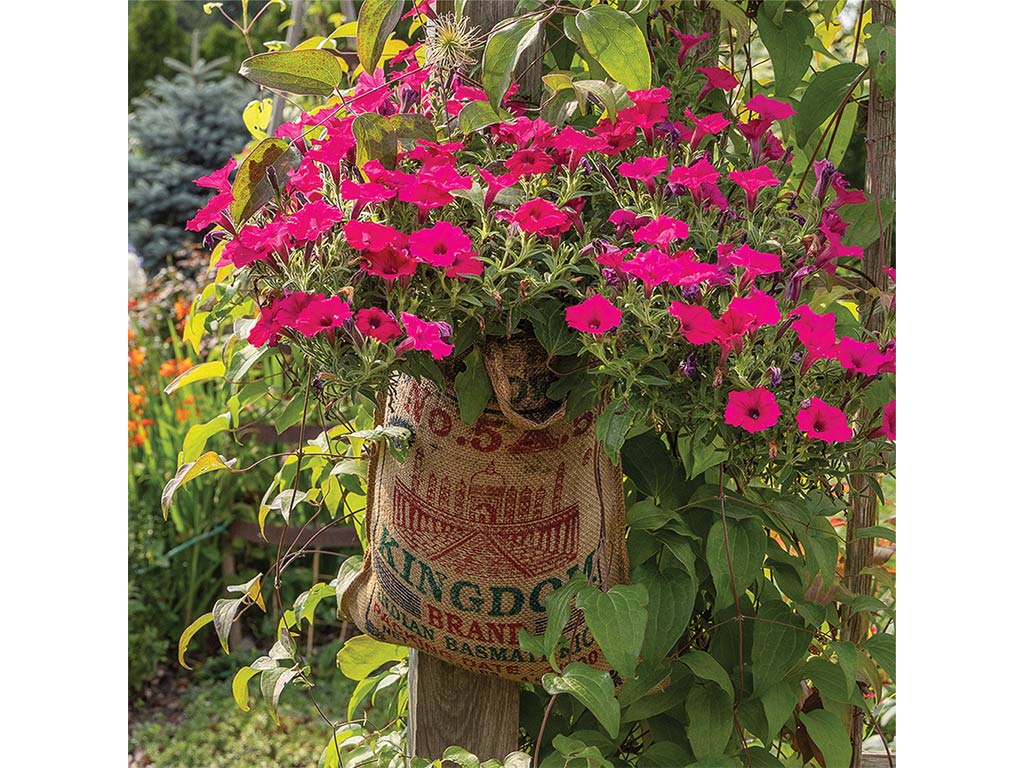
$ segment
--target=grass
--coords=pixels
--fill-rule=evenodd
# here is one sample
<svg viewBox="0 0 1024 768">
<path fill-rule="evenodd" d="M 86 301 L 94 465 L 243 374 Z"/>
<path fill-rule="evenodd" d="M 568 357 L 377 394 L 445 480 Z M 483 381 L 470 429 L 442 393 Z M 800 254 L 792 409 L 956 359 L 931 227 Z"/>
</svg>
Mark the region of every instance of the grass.
<svg viewBox="0 0 1024 768">
<path fill-rule="evenodd" d="M 256 656 L 255 650 L 252 654 L 213 658 L 194 673 L 176 706 L 142 713 L 138 722 L 129 734 L 129 754 L 136 756 L 132 766 L 158 768 L 304 768 L 316 765 L 323 746 L 330 740 L 331 732 L 305 693 L 293 687 L 286 689 L 280 700 L 280 723 L 276 724 L 262 701 L 256 679 L 250 683 L 251 711 L 241 712 L 231 695 L 231 680 L 236 670 Z M 354 684 L 341 676 L 333 665 L 341 641 L 334 641 L 320 650 L 313 662 L 316 669 L 315 679 L 322 682 L 314 691 L 317 701 L 329 717 L 341 721 Z"/>
</svg>

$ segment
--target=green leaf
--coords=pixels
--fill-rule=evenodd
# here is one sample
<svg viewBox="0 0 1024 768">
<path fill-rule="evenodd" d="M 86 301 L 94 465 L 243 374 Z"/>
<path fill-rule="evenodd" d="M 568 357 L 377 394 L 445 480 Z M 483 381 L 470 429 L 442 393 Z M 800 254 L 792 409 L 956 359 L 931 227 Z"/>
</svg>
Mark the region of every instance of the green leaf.
<svg viewBox="0 0 1024 768">
<path fill-rule="evenodd" d="M 334 54 L 322 49 L 309 49 L 261 53 L 244 60 L 238 73 L 253 83 L 275 90 L 304 95 L 331 96 L 344 74 L 340 61 Z"/>
<path fill-rule="evenodd" d="M 737 34 L 737 45 L 741 47 L 750 39 L 750 24 L 744 10 L 731 0 L 710 0 L 711 7 L 720 12 L 723 29 L 729 25 Z"/>
<path fill-rule="evenodd" d="M 704 444 L 698 441 L 685 441 L 683 445 L 686 449 L 681 452 L 688 479 L 693 479 L 702 477 L 705 471 L 722 463 L 730 457 L 728 452 L 717 448 L 712 444 Z"/>
<path fill-rule="evenodd" d="M 635 413 L 632 406 L 628 402 L 612 400 L 608 403 L 595 421 L 595 430 L 598 440 L 602 442 L 605 452 L 613 463 L 618 461 L 620 451 L 631 426 Z"/>
<path fill-rule="evenodd" d="M 844 675 L 846 684 L 847 696 L 852 695 L 856 692 L 857 674 L 856 676 L 858 663 L 856 646 L 852 642 L 846 641 L 838 641 L 829 644 L 829 649 L 835 653 L 840 668 Z"/>
<path fill-rule="evenodd" d="M 381 642 L 367 635 L 358 635 L 349 639 L 337 653 L 336 662 L 342 674 L 352 680 L 358 681 L 365 678 L 384 664 L 393 661 L 398 661 L 408 658 L 408 648 Z"/>
<path fill-rule="evenodd" d="M 477 756 L 472 754 L 463 748 L 455 746 L 451 746 L 446 749 L 442 756 L 442 763 L 446 761 L 450 761 L 455 763 L 463 768 L 480 768 L 480 761 Z"/>
<path fill-rule="evenodd" d="M 543 639 L 544 643 L 545 653 L 551 664 L 556 670 L 560 668 L 556 660 L 555 652 L 562 636 L 562 632 L 571 615 L 571 601 L 587 583 L 586 578 L 581 571 L 576 573 L 565 584 L 549 593 L 544 599 L 543 603 L 547 618 Z"/>
<path fill-rule="evenodd" d="M 545 301 L 529 308 L 527 312 L 536 337 L 550 357 L 571 354 L 577 351 L 580 345 L 574 334 L 567 325 L 565 319 L 565 309 L 559 301 Z"/>
<path fill-rule="evenodd" d="M 647 608 L 649 600 L 646 587 L 642 584 L 625 585 L 619 584 L 605 592 L 589 586 L 577 595 L 577 605 L 583 610 L 587 625 L 610 664 L 624 678 L 632 678 L 635 674 L 648 617 Z"/>
<path fill-rule="evenodd" d="M 692 762 L 692 756 L 684 747 L 679 744 L 667 741 L 657 741 L 649 746 L 638 759 L 637 765 L 643 768 L 677 768 L 688 765 Z"/>
<path fill-rule="evenodd" d="M 464 370 L 457 374 L 454 382 L 461 419 L 467 425 L 474 424 L 485 410 L 493 395 L 492 385 L 479 348 L 474 348 L 470 354 L 464 359 Z"/>
<path fill-rule="evenodd" d="M 268 170 L 272 168 L 279 185 L 284 185 L 288 179 L 288 172 L 299 165 L 301 157 L 287 140 L 275 138 L 266 138 L 251 150 L 239 167 L 232 185 L 233 200 L 230 209 L 231 219 L 237 229 L 264 205 L 274 198 L 274 188 L 268 177 Z"/>
<path fill-rule="evenodd" d="M 814 76 L 804 93 L 793 119 L 797 143 L 800 147 L 805 146 L 811 133 L 825 122 L 828 117 L 840 106 L 853 84 L 864 71 L 863 66 L 852 63 L 844 63 L 818 73 Z"/>
<path fill-rule="evenodd" d="M 213 471 L 229 470 L 236 463 L 237 459 L 227 460 L 216 452 L 210 451 L 201 456 L 193 462 L 183 464 L 177 471 L 175 475 L 166 485 L 161 495 L 161 505 L 164 518 L 166 521 L 172 497 L 178 488 L 190 482 L 195 478 Z"/>
<path fill-rule="evenodd" d="M 303 593 L 296 600 L 294 606 L 295 613 L 300 623 L 304 618 L 307 622 L 312 623 L 317 605 L 323 600 L 329 597 L 334 597 L 336 594 L 335 586 L 321 582 L 316 584 L 309 590 Z"/>
<path fill-rule="evenodd" d="M 189 643 L 192 638 L 200 629 L 213 621 L 214 617 L 212 611 L 202 615 L 190 624 L 183 632 L 179 639 L 178 648 L 178 660 L 180 665 L 184 668 L 189 670 L 193 669 L 185 662 L 184 656 Z"/>
<path fill-rule="evenodd" d="M 481 101 L 474 101 L 466 105 L 459 113 L 459 130 L 465 134 L 474 132 L 498 123 L 514 120 L 514 115 L 503 109 L 495 109 L 489 102 Z"/>
<path fill-rule="evenodd" d="M 693 650 L 680 656 L 680 662 L 687 666 L 693 673 L 698 678 L 716 683 L 728 696 L 731 703 L 734 693 L 734 687 L 726 671 L 716 659 L 707 652 L 698 650 Z"/>
<path fill-rule="evenodd" d="M 337 603 L 337 616 L 343 619 L 342 603 L 345 592 L 362 571 L 363 564 L 363 560 L 362 556 L 355 555 L 346 558 L 340 567 L 337 577 L 332 581 L 335 591 Z"/>
<path fill-rule="evenodd" d="M 806 628 L 805 622 L 780 600 L 766 600 L 758 607 L 753 632 L 751 655 L 755 693 L 765 690 L 779 682 L 801 661 L 806 657 L 812 632 Z"/>
<path fill-rule="evenodd" d="M 261 533 L 265 537 L 264 528 L 266 519 L 270 512 L 280 512 L 286 523 L 290 522 L 290 516 L 295 507 L 307 498 L 307 492 L 289 488 L 281 492 L 268 504 L 260 506 L 258 513 L 258 521 Z"/>
<path fill-rule="evenodd" d="M 249 704 L 250 699 L 248 684 L 252 677 L 259 674 L 260 670 L 254 669 L 249 665 L 238 670 L 232 681 L 232 693 L 237 706 L 244 712 L 249 712 L 251 708 Z"/>
<path fill-rule="evenodd" d="M 894 683 L 896 679 L 896 641 L 893 635 L 885 633 L 879 633 L 871 637 L 864 643 L 864 647 L 881 668 L 888 672 Z"/>
<path fill-rule="evenodd" d="M 732 696 L 726 693 L 718 685 L 709 685 L 697 684 L 692 687 L 686 697 L 686 711 L 688 722 L 686 735 L 695 756 L 700 759 L 721 755 L 728 744 L 734 728 L 732 714 Z"/>
<path fill-rule="evenodd" d="M 678 465 L 662 438 L 652 430 L 625 440 L 622 450 L 622 464 L 624 473 L 636 484 L 638 489 L 646 495 L 659 498 L 666 493 L 673 496 L 668 506 L 674 506 L 681 502 L 669 491 L 674 487 L 678 470 Z"/>
<path fill-rule="evenodd" d="M 360 169 L 368 161 L 374 159 L 379 160 L 384 167 L 391 169 L 396 167 L 398 150 L 401 145 L 411 149 L 419 140 L 436 141 L 437 135 L 432 123 L 425 116 L 413 114 L 398 114 L 387 117 L 374 113 L 366 113 L 356 116 L 352 124 L 353 134 L 357 142 L 356 161 Z"/>
<path fill-rule="evenodd" d="M 231 382 L 238 382 L 244 375 L 257 361 L 270 352 L 271 347 L 256 347 L 246 343 L 234 350 L 225 373 L 225 378 Z"/>
<path fill-rule="evenodd" d="M 733 604 L 733 578 L 737 595 L 741 595 L 762 570 L 766 550 L 767 536 L 759 521 L 753 518 L 729 522 L 728 527 L 724 527 L 721 518 L 716 518 L 707 537 L 707 560 L 716 591 L 715 609 L 720 609 Z M 731 557 L 727 556 L 726 533 L 728 533 L 728 553 Z"/>
<path fill-rule="evenodd" d="M 670 567 L 659 573 L 654 564 L 645 564 L 634 573 L 634 581 L 646 586 L 648 594 L 647 623 L 640 655 L 644 660 L 653 661 L 662 659 L 673 649 L 688 625 L 693 609 L 695 597 L 695 583 L 687 572 L 678 568 Z"/>
<path fill-rule="evenodd" d="M 818 709 L 800 714 L 800 721 L 806 728 L 812 740 L 821 752 L 824 759 L 825 768 L 845 768 L 850 765 L 852 754 L 852 746 L 847 732 L 841 720 L 834 714 L 823 709 Z"/>
<path fill-rule="evenodd" d="M 864 26 L 863 31 L 870 36 L 865 40 L 869 61 L 870 75 L 881 94 L 888 98 L 894 98 L 896 86 L 896 43 L 895 28 L 875 23 Z"/>
<path fill-rule="evenodd" d="M 546 673 L 542 679 L 542 685 L 549 694 L 569 693 L 592 712 L 605 731 L 613 738 L 617 738 L 620 722 L 620 709 L 615 697 L 614 686 L 608 671 L 600 671 L 580 662 L 573 662 L 566 666 L 562 674 Z"/>
<path fill-rule="evenodd" d="M 359 60 L 365 71 L 371 75 L 375 72 L 388 37 L 394 30 L 402 16 L 403 0 L 364 0 L 359 11 L 356 38 L 356 46 Z"/>
<path fill-rule="evenodd" d="M 851 694 L 847 687 L 847 679 L 842 669 L 838 666 L 821 657 L 814 657 L 808 661 L 804 673 L 804 677 L 811 680 L 820 693 L 822 697 L 839 702 L 845 702 Z"/>
<path fill-rule="evenodd" d="M 237 615 L 245 600 L 245 596 L 235 599 L 219 599 L 215 602 L 212 613 L 215 630 L 225 655 L 230 653 L 228 641 L 231 628 Z"/>
<path fill-rule="evenodd" d="M 589 94 L 598 99 L 607 112 L 607 118 L 614 123 L 616 119 L 619 107 L 615 92 L 612 87 L 602 80 L 585 79 L 573 81 L 572 86 L 576 93 L 577 99 L 581 102 L 585 101 Z"/>
<path fill-rule="evenodd" d="M 168 395 L 192 383 L 223 377 L 225 373 L 224 363 L 220 361 L 208 361 L 192 367 L 181 374 L 165 387 L 164 393 Z"/>
<path fill-rule="evenodd" d="M 896 532 L 891 528 L 884 526 L 870 526 L 856 530 L 855 539 L 874 538 L 884 539 L 892 542 L 896 541 Z"/>
<path fill-rule="evenodd" d="M 598 5 L 585 9 L 576 16 L 576 22 L 584 47 L 610 76 L 629 90 L 650 89 L 652 75 L 650 58 L 644 34 L 629 15 L 608 5 Z"/>
<path fill-rule="evenodd" d="M 878 219 L 880 215 L 872 198 L 867 202 L 843 206 L 841 214 L 848 223 L 848 227 L 843 239 L 844 244 L 866 248 L 878 240 L 880 235 Z M 880 209 L 883 227 L 888 228 L 893 219 L 896 205 L 894 200 L 890 198 L 882 198 L 879 202 L 878 208 Z"/>
<path fill-rule="evenodd" d="M 757 14 L 757 28 L 762 41 L 769 52 L 775 75 L 774 97 L 780 99 L 788 96 L 801 81 L 809 66 L 812 58 L 812 51 L 804 42 L 806 38 L 814 36 L 814 28 L 807 14 L 801 12 L 783 13 L 778 22 L 772 19 L 766 6 L 762 5 Z"/>
<path fill-rule="evenodd" d="M 763 708 L 768 727 L 768 734 L 773 737 L 779 733 L 783 725 L 790 719 L 796 706 L 800 699 L 799 689 L 785 682 L 780 682 L 762 690 L 758 697 Z"/>
<path fill-rule="evenodd" d="M 295 669 L 287 669 L 279 667 L 262 672 L 260 681 L 261 691 L 268 710 L 276 723 L 280 723 L 277 710 L 280 697 L 287 684 L 298 674 L 299 670 Z"/>
<path fill-rule="evenodd" d="M 215 434 L 228 430 L 231 423 L 231 413 L 225 413 L 217 416 L 209 421 L 202 424 L 193 425 L 187 432 L 183 442 L 182 455 L 182 462 L 194 461 L 202 453 L 208 439 Z"/>
<path fill-rule="evenodd" d="M 782 762 L 775 756 L 762 747 L 752 746 L 747 748 L 747 753 L 750 758 L 749 768 L 785 768 Z"/>
<path fill-rule="evenodd" d="M 510 23 L 501 22 L 489 33 L 482 57 L 481 72 L 481 83 L 492 106 L 497 110 L 511 83 L 512 74 L 521 55 L 536 39 L 541 29 L 541 19 L 538 15 L 519 19 Z"/>
</svg>

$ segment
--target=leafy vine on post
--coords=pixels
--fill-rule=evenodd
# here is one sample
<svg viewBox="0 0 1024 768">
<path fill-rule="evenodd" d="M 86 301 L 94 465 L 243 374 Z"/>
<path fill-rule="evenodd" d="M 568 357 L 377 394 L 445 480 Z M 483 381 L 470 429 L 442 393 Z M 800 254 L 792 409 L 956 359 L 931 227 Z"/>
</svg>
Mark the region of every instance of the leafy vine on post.
<svg viewBox="0 0 1024 768">
<path fill-rule="evenodd" d="M 858 593 L 843 571 L 851 476 L 869 477 L 868 490 L 885 502 L 880 476 L 894 472 L 895 300 L 891 281 L 860 291 L 861 261 L 895 206 L 851 187 L 842 159 L 856 147 L 856 109 L 868 86 L 890 82 L 895 27 L 872 27 L 864 10 L 844 34 L 835 1 L 800 8 L 783 2 L 680 4 L 653 0 L 522 2 L 516 17 L 481 36 L 463 19 L 464 1 L 442 15 L 430 1 L 364 0 L 357 22 L 307 45 L 253 55 L 241 69 L 250 81 L 295 100 L 296 115 L 228 164 L 198 182 L 217 191 L 188 227 L 206 233 L 217 289 L 192 305 L 207 331 L 231 318 L 234 330 L 220 360 L 197 367 L 192 380 L 221 377 L 237 398 L 230 428 L 235 430 L 264 365 L 282 365 L 298 385 L 285 395 L 281 422 L 326 426 L 285 457 L 258 510 L 261 527 L 272 514 L 308 526 L 352 524 L 365 551 L 344 561 L 336 578 L 289 599 L 280 576 L 312 547 L 280 545 L 268 585 L 257 574 L 190 626 L 181 638 L 182 663 L 191 636 L 211 622 L 227 652 L 229 628 L 270 590 L 281 615 L 275 644 L 237 674 L 232 690 L 245 710 L 253 677 L 272 712 L 289 686 L 314 694 L 316 683 L 297 641 L 325 599 L 362 630 L 338 652 L 338 670 L 358 684 L 346 708 L 316 701 L 328 727 L 321 766 L 428 764 L 406 744 L 408 646 L 474 671 L 522 683 L 520 749 L 483 765 L 699 766 L 816 764 L 844 768 L 855 759 L 849 728 L 854 710 L 885 743 L 872 703 L 894 694 L 894 584 L 886 561 L 875 563 L 876 583 Z M 181 465 L 163 500 L 205 473 L 246 471 L 213 451 Z M 543 94 L 520 97 L 513 73 L 536 41 L 542 41 Z M 876 628 L 865 639 L 840 634 L 840 610 Z M 468 750 L 453 746 L 442 756 L 465 767 L 481 764 Z M 380 693 L 397 690 L 383 715 L 365 715 Z M 852 535 L 896 540 L 894 530 L 877 524 Z M 339 50 L 354 35 L 358 66 Z M 709 44 L 714 61 L 694 61 Z"/>
</svg>

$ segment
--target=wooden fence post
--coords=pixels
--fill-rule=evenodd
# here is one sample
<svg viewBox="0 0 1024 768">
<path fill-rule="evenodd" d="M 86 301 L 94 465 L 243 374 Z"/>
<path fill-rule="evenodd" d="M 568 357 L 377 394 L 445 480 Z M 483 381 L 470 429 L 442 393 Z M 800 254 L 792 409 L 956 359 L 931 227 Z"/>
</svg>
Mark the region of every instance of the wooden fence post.
<svg viewBox="0 0 1024 768">
<path fill-rule="evenodd" d="M 895 196 L 895 98 L 887 98 L 881 95 L 872 77 L 869 92 L 869 108 L 865 142 L 867 153 L 865 190 L 875 199 Z M 872 576 L 862 572 L 873 564 L 875 544 L 874 538 L 857 538 L 858 531 L 877 524 L 877 499 L 865 475 L 855 475 L 850 478 L 851 509 L 846 532 L 846 554 L 844 580 L 847 587 L 857 594 L 871 594 Z M 878 241 L 866 250 L 863 267 L 865 291 L 874 285 L 883 286 L 886 278 L 882 270 L 890 263 L 889 244 L 892 232 L 891 226 L 883 231 Z M 868 623 L 863 614 L 854 613 L 844 606 L 841 616 L 841 634 L 844 639 L 861 645 L 867 638 Z M 859 708 L 853 707 L 850 726 L 854 757 L 850 768 L 863 768 L 861 751 L 864 716 Z M 888 0 L 871 0 L 872 22 L 883 25 L 894 25 L 895 9 Z M 865 319 L 868 330 L 880 330 L 880 319 L 877 314 Z"/>
<path fill-rule="evenodd" d="M 408 747 L 412 755 L 438 760 L 447 746 L 460 746 L 484 760 L 503 757 L 517 749 L 519 738 L 519 684 L 456 667 L 428 654 L 412 649 L 410 653 Z M 497 23 L 514 16 L 517 0 L 466 0 L 464 15 L 482 36 L 488 34 Z M 514 81 L 520 83 L 520 94 L 534 99 L 540 95 L 544 39 L 542 34 L 535 43 L 524 52 L 514 74 Z M 437 0 L 437 13 L 454 12 L 454 0 Z"/>
</svg>

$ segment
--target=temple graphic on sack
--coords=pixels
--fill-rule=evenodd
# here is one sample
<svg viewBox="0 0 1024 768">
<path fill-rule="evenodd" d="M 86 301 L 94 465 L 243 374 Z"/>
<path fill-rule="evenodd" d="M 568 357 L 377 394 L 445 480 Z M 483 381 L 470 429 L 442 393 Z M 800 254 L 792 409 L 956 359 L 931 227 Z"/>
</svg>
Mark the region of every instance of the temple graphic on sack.
<svg viewBox="0 0 1024 768">
<path fill-rule="evenodd" d="M 494 461 L 465 480 L 423 471 L 421 451 L 413 451 L 412 489 L 396 478 L 393 493 L 393 521 L 397 535 L 408 540 L 409 546 L 427 560 L 449 556 L 459 556 L 461 571 L 473 570 L 475 554 L 479 554 L 481 573 L 493 575 L 494 554 L 503 555 L 509 566 L 529 577 L 573 562 L 579 547 L 579 504 L 563 500 L 566 469 L 564 461 L 535 485 L 512 485 L 495 467 Z"/>
</svg>

